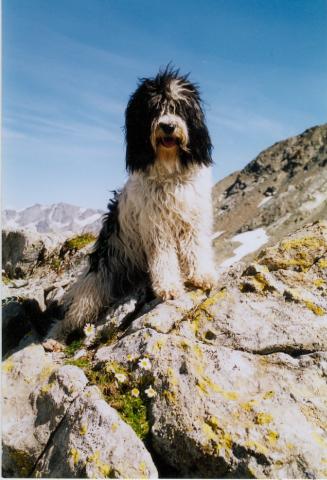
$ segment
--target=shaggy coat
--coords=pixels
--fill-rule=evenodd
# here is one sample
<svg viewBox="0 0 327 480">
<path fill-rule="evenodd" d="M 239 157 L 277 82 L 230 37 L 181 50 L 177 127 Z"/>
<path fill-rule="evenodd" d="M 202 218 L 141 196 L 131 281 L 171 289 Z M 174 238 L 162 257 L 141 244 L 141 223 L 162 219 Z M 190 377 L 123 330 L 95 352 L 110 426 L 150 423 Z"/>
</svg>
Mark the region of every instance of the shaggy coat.
<svg viewBox="0 0 327 480">
<path fill-rule="evenodd" d="M 108 207 L 108 213 L 104 216 L 103 225 L 89 260 L 89 268 L 63 297 L 64 319 L 56 324 L 50 333 L 51 338 L 63 338 L 72 330 L 83 327 L 87 322 L 95 322 L 102 309 L 107 307 L 136 291 L 141 286 L 145 286 L 163 300 L 172 299 L 181 295 L 184 290 L 184 283 L 207 289 L 213 285 L 215 277 L 214 264 L 211 242 L 212 230 L 211 175 L 211 153 L 212 147 L 203 112 L 198 88 L 185 77 L 168 67 L 154 78 L 142 79 L 128 102 L 125 117 L 126 151 L 126 167 L 129 173 L 128 181 L 120 192 L 116 192 Z"/>
</svg>

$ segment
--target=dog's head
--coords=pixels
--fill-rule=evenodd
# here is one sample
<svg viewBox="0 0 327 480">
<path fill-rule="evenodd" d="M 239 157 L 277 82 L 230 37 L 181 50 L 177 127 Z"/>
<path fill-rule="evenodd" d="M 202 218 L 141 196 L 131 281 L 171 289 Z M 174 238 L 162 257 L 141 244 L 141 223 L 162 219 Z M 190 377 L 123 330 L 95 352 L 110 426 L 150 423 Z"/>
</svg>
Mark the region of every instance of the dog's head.
<svg viewBox="0 0 327 480">
<path fill-rule="evenodd" d="M 160 71 L 156 77 L 141 80 L 137 89 L 132 95 L 127 106 L 125 116 L 126 148 L 126 165 L 128 170 L 132 172 L 138 170 L 145 171 L 157 161 L 165 162 L 172 158 L 177 158 L 183 168 L 191 164 L 208 165 L 212 164 L 211 153 L 212 147 L 210 137 L 206 126 L 198 88 L 188 80 L 188 76 L 181 76 L 178 70 L 173 70 L 169 65 L 164 71 Z"/>
</svg>

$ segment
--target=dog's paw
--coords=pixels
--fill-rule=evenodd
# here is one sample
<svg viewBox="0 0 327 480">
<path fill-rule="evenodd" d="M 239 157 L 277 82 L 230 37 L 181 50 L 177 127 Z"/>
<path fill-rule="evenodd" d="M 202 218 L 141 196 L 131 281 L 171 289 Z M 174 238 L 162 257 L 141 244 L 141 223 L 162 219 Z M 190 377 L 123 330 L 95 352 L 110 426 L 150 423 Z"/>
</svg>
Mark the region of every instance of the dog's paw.
<svg viewBox="0 0 327 480">
<path fill-rule="evenodd" d="M 42 345 L 45 351 L 52 352 L 60 352 L 64 351 L 65 347 L 63 344 L 55 340 L 50 338 L 43 342 L 42 341 Z"/>
<path fill-rule="evenodd" d="M 175 299 L 181 296 L 185 293 L 183 287 L 179 286 L 171 286 L 170 288 L 164 289 L 160 289 L 156 290 L 156 294 L 164 301 Z"/>
<path fill-rule="evenodd" d="M 213 272 L 207 272 L 209 273 L 202 274 L 192 275 L 194 276 L 187 278 L 187 283 L 193 286 L 194 287 L 199 288 L 206 291 L 212 289 L 216 286 L 217 282 L 217 277 L 215 273 Z"/>
</svg>

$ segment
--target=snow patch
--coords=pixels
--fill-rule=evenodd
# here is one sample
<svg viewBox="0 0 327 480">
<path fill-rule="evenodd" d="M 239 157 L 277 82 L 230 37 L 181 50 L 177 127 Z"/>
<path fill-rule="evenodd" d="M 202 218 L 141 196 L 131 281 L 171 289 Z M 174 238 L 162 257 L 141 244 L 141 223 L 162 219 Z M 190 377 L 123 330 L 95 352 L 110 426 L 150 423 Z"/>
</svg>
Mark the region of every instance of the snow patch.
<svg viewBox="0 0 327 480">
<path fill-rule="evenodd" d="M 267 236 L 266 232 L 262 227 L 257 229 L 239 234 L 231 238 L 231 241 L 235 242 L 239 242 L 242 244 L 235 249 L 233 257 L 226 259 L 221 265 L 221 267 L 228 267 L 237 262 L 246 255 L 255 251 L 268 241 L 269 237 Z"/>
</svg>

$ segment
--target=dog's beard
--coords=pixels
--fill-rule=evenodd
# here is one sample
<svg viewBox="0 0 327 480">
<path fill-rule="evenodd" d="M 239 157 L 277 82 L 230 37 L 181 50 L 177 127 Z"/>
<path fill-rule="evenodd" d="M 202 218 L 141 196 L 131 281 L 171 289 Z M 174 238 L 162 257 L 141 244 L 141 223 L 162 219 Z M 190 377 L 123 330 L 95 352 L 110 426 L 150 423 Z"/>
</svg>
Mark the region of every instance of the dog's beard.
<svg viewBox="0 0 327 480">
<path fill-rule="evenodd" d="M 189 140 L 187 127 L 185 121 L 179 116 L 171 114 L 167 114 L 160 117 L 154 122 L 153 122 L 151 134 L 151 143 L 155 152 L 156 162 L 163 164 L 170 170 L 173 168 L 173 164 L 180 169 L 179 160 L 181 150 L 188 151 L 188 147 L 187 147 Z M 163 130 L 162 124 L 174 125 L 174 129 L 172 133 L 168 133 Z"/>
</svg>

